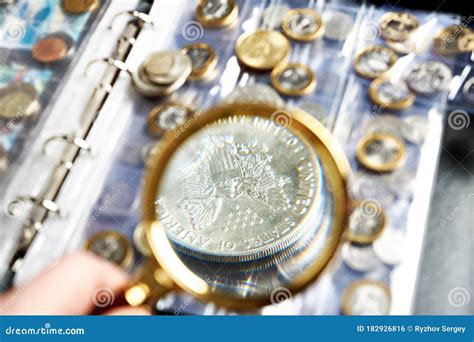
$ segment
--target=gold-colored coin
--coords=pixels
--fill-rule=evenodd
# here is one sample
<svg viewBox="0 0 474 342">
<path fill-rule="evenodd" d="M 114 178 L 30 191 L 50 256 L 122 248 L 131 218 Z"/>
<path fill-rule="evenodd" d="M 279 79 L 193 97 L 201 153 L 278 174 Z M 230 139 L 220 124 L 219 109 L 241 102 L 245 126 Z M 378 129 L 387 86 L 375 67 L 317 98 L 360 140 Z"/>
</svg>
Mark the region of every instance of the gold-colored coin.
<svg viewBox="0 0 474 342">
<path fill-rule="evenodd" d="M 280 94 L 291 96 L 300 96 L 314 91 L 316 84 L 316 76 L 308 66 L 298 63 L 292 63 L 282 67 L 276 68 L 272 71 L 271 77 L 272 85 Z"/>
<path fill-rule="evenodd" d="M 461 38 L 471 33 L 472 33 L 470 29 L 464 26 L 460 25 L 450 25 L 438 31 L 435 35 L 433 41 L 433 48 L 438 54 L 443 55 L 450 55 L 455 54 L 460 52 L 459 46 L 459 42 Z"/>
<path fill-rule="evenodd" d="M 394 65 L 398 58 L 398 57 L 391 49 L 381 46 L 369 46 L 357 53 L 353 63 L 354 69 L 358 75 L 369 79 L 374 78 L 381 76 L 385 73 Z"/>
<path fill-rule="evenodd" d="M 469 33 L 459 38 L 458 43 L 458 49 L 462 52 L 469 52 L 474 51 L 474 33 Z"/>
<path fill-rule="evenodd" d="M 385 133 L 373 133 L 363 137 L 359 142 L 356 149 L 356 157 L 361 165 L 370 170 L 378 172 L 390 172 L 400 167 L 404 162 L 406 158 L 406 149 L 402 140 L 398 137 L 394 135 Z"/>
<path fill-rule="evenodd" d="M 419 27 L 419 23 L 416 17 L 408 13 L 402 12 L 388 12 L 382 16 L 379 23 L 381 31 L 383 38 L 388 40 L 395 41 L 403 41 L 409 38 L 412 33 L 416 31 Z"/>
<path fill-rule="evenodd" d="M 382 76 L 374 79 L 369 86 L 369 97 L 373 103 L 386 109 L 395 110 L 401 110 L 409 107 L 415 102 L 415 96 L 411 92 L 405 82 L 401 81 L 392 81 L 389 77 Z"/>
<path fill-rule="evenodd" d="M 32 116 L 38 113 L 40 109 L 40 105 L 37 99 L 37 93 L 33 86 L 28 83 L 22 82 L 12 84 L 0 89 L 0 119 L 9 120 L 18 120 L 24 117 Z"/>
<path fill-rule="evenodd" d="M 383 209 L 377 201 L 370 199 L 358 201 L 353 205 L 347 223 L 347 229 L 344 236 L 349 241 L 360 244 L 367 244 L 371 243 L 379 237 L 385 229 L 387 220 Z"/>
<path fill-rule="evenodd" d="M 100 5 L 101 1 L 99 0 L 62 0 L 61 2 L 63 10 L 67 13 L 70 14 L 81 14 L 95 9 Z"/>
<path fill-rule="evenodd" d="M 282 27 L 285 34 L 292 39 L 299 41 L 312 41 L 322 36 L 324 32 L 324 25 L 320 15 L 312 9 L 306 8 L 299 8 L 288 11 L 283 20 Z"/>
<path fill-rule="evenodd" d="M 271 70 L 280 64 L 286 64 L 291 54 L 291 45 L 287 38 L 282 34 L 276 31 L 264 30 L 259 30 L 255 32 L 241 35 L 236 43 L 236 55 L 241 63 L 253 69 L 264 71 Z"/>
<path fill-rule="evenodd" d="M 155 107 L 149 112 L 147 125 L 149 133 L 153 136 L 160 136 L 167 131 L 175 129 L 182 124 L 192 115 L 193 111 L 189 108 L 181 104 L 169 101 L 163 104 L 161 104 Z"/>
<path fill-rule="evenodd" d="M 234 0 L 200 0 L 195 12 L 196 18 L 203 26 L 208 27 L 220 27 L 229 26 L 237 20 L 238 16 L 238 7 Z"/>
<path fill-rule="evenodd" d="M 213 73 L 217 64 L 218 59 L 217 54 L 213 48 L 209 44 L 203 43 L 197 43 L 193 44 L 189 44 L 181 49 L 181 53 L 185 54 L 191 59 L 192 65 L 192 71 L 188 79 L 193 80 L 198 80 L 203 79 Z"/>
<path fill-rule="evenodd" d="M 90 237 L 86 242 L 84 246 L 84 249 L 93 253 L 121 267 L 126 268 L 133 262 L 133 251 L 127 238 L 121 234 L 113 230 L 107 230 L 105 231 L 101 231 Z"/>
<path fill-rule="evenodd" d="M 387 315 L 390 313 L 391 299 L 390 289 L 383 282 L 367 279 L 363 279 L 354 282 L 344 290 L 342 297 L 341 310 L 344 315 Z"/>
</svg>

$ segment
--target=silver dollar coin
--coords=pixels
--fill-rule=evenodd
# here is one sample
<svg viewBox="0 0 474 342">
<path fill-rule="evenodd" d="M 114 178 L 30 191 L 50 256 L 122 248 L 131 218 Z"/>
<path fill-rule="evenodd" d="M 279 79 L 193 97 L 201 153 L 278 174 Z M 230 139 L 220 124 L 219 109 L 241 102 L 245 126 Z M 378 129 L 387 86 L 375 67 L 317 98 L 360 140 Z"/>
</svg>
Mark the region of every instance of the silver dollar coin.
<svg viewBox="0 0 474 342">
<path fill-rule="evenodd" d="M 277 29 L 281 26 L 283 19 L 286 14 L 290 9 L 287 5 L 277 4 L 276 5 L 272 5 L 266 8 L 262 13 L 262 27 L 265 29 Z"/>
<path fill-rule="evenodd" d="M 378 258 L 384 263 L 391 266 L 397 265 L 402 262 L 405 239 L 405 233 L 399 230 L 393 229 L 386 229 L 379 238 L 376 239 L 373 243 L 373 250 Z"/>
<path fill-rule="evenodd" d="M 314 117 L 319 121 L 325 125 L 327 124 L 328 114 L 324 107 L 318 104 L 313 102 L 309 102 L 305 101 L 298 104 L 298 107 L 306 112 L 310 114 Z"/>
<path fill-rule="evenodd" d="M 440 91 L 448 89 L 450 83 L 452 78 L 452 73 L 450 68 L 445 63 L 434 61 L 425 61 L 414 66 L 410 71 L 406 78 L 406 81 L 409 87 L 415 92 L 420 94 L 429 95 L 434 94 Z"/>
<path fill-rule="evenodd" d="M 211 260 L 252 260 L 281 251 L 287 247 L 306 231 L 305 220 L 320 214 L 315 208 L 317 194 L 321 192 L 320 180 L 321 168 L 315 152 L 290 131 L 276 124 L 273 120 L 256 117 L 231 117 L 207 126 L 182 143 L 166 166 L 157 201 L 157 214 L 171 240 L 179 250 Z"/>
<path fill-rule="evenodd" d="M 401 131 L 403 137 L 408 141 L 414 144 L 419 144 L 423 143 L 427 135 L 429 127 L 429 123 L 428 119 L 424 116 L 416 115 L 413 115 L 406 117 L 402 120 Z"/>
<path fill-rule="evenodd" d="M 282 108 L 286 105 L 283 100 L 277 92 L 272 88 L 265 84 L 259 83 L 256 83 L 238 87 L 237 87 L 223 99 L 224 102 L 229 103 L 247 102 L 257 104 L 264 104 L 278 108 Z"/>
<path fill-rule="evenodd" d="M 373 248 L 371 244 L 365 245 L 355 244 L 349 241 L 343 243 L 341 251 L 342 258 L 345 264 L 354 270 L 361 272 L 366 272 L 371 270 L 375 268 L 379 263 L 378 259 L 374 252 Z"/>
<path fill-rule="evenodd" d="M 325 24 L 325 28 L 324 37 L 331 40 L 336 40 L 338 41 L 346 39 L 352 31 L 353 27 L 353 21 L 351 16 L 339 11 L 329 11 L 324 13 L 323 17 Z"/>
<path fill-rule="evenodd" d="M 470 79 L 465 82 L 463 89 L 463 97 L 468 101 L 472 103 L 474 103 L 474 77 L 471 77 Z"/>
</svg>

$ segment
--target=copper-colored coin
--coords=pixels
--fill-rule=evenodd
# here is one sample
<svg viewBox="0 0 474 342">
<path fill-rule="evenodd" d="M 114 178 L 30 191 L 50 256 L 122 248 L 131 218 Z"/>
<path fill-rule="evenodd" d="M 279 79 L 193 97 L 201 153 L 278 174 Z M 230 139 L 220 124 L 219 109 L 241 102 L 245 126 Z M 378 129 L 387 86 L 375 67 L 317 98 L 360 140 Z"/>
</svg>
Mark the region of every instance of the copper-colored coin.
<svg viewBox="0 0 474 342">
<path fill-rule="evenodd" d="M 56 62 L 64 58 L 66 55 L 69 47 L 65 41 L 59 37 L 47 37 L 36 42 L 32 49 L 32 54 L 33 58 L 39 62 L 44 63 Z"/>
<path fill-rule="evenodd" d="M 70 14 L 81 14 L 90 11 L 94 10 L 100 3 L 100 0 L 62 0 L 61 2 L 63 10 L 67 13 Z"/>
</svg>

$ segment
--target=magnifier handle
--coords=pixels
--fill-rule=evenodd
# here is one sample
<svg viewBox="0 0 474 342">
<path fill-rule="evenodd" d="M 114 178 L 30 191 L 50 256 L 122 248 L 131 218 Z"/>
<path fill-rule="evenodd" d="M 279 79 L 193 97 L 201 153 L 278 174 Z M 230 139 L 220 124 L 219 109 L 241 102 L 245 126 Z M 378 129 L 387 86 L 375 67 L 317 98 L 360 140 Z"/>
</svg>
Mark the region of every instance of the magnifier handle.
<svg viewBox="0 0 474 342">
<path fill-rule="evenodd" d="M 145 260 L 139 269 L 137 279 L 132 286 L 125 291 L 125 298 L 128 304 L 134 307 L 145 305 L 149 305 L 153 308 L 156 304 L 157 300 L 174 289 L 175 285 L 171 279 L 157 263 L 155 260 L 150 257 Z"/>
</svg>

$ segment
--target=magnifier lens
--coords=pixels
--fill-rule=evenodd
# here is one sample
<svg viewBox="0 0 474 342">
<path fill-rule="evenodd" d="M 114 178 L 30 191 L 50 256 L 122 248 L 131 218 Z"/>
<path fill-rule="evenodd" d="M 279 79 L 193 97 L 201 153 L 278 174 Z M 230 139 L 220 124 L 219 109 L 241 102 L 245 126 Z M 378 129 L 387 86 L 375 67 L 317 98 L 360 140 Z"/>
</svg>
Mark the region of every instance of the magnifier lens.
<svg viewBox="0 0 474 342">
<path fill-rule="evenodd" d="M 151 231 L 149 238 L 156 256 L 162 265 L 181 286 L 206 298 L 219 301 L 257 303 L 270 302 L 275 289 L 285 287 L 289 290 L 301 288 L 322 269 L 332 254 L 341 233 L 340 219 L 335 214 L 343 215 L 342 199 L 346 199 L 341 176 L 331 155 L 307 128 L 296 120 L 284 125 L 269 114 L 275 112 L 267 108 L 255 108 L 256 112 L 245 106 L 243 111 L 236 111 L 234 115 L 225 114 L 190 133 L 175 146 L 168 145 L 168 158 L 162 158 L 161 178 L 156 182 L 155 201 L 155 229 L 163 231 L 161 237 Z"/>
</svg>

